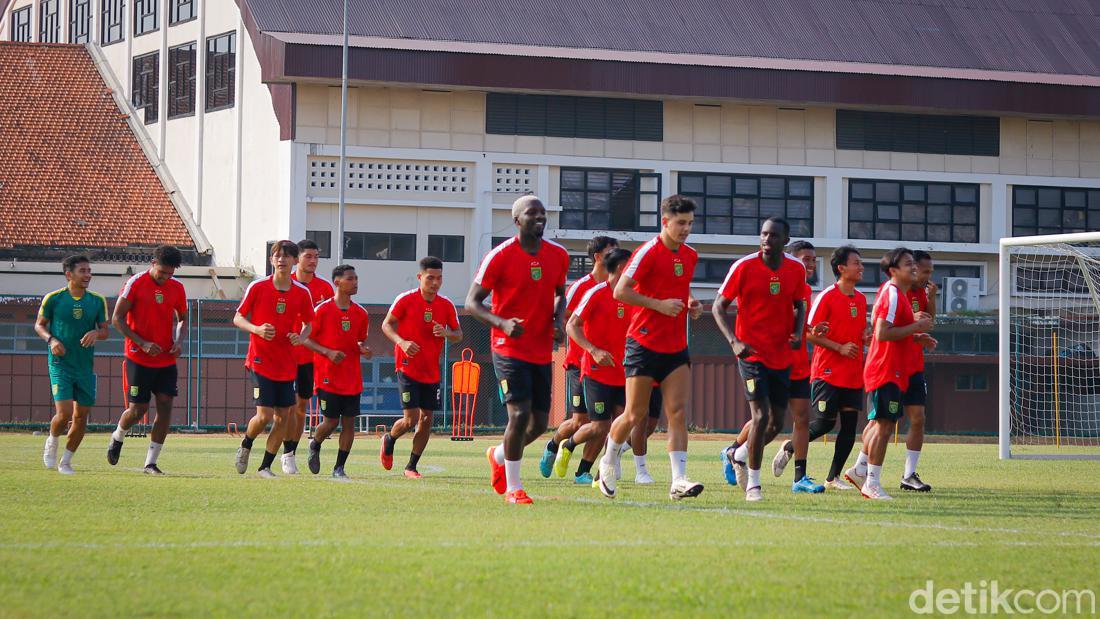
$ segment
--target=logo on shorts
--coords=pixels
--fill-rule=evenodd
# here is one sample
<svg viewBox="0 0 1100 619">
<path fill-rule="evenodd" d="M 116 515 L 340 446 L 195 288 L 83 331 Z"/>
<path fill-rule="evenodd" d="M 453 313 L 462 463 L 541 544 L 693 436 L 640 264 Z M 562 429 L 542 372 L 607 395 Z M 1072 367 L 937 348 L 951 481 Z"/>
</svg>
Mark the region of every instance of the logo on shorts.
<svg viewBox="0 0 1100 619">
<path fill-rule="evenodd" d="M 617 308 L 617 317 L 620 319 L 624 318 L 625 314 L 625 307 L 621 304 L 619 304 Z"/>
<path fill-rule="evenodd" d="M 747 391 L 751 393 L 755 391 L 755 379 L 749 379 L 745 380 L 746 384 Z"/>
<path fill-rule="evenodd" d="M 605 403 L 603 402 L 596 402 L 594 406 L 594 409 L 597 414 L 603 414 L 605 410 Z"/>
<path fill-rule="evenodd" d="M 770 294 L 774 295 L 778 295 L 781 290 L 781 285 L 779 281 L 771 281 L 769 287 Z"/>
<path fill-rule="evenodd" d="M 542 267 L 535 261 L 530 268 L 531 278 L 536 281 L 541 280 L 542 276 Z"/>
<path fill-rule="evenodd" d="M 572 405 L 575 407 L 580 407 L 582 402 L 581 403 L 582 398 L 578 395 L 574 395 L 573 397 L 572 395 Z"/>
<path fill-rule="evenodd" d="M 253 392 L 253 398 L 257 400 L 260 396 L 260 388 L 258 387 L 254 387 Z"/>
<path fill-rule="evenodd" d="M 350 330 L 351 324 L 350 318 L 344 317 L 341 321 L 341 326 L 342 330 L 346 332 Z"/>
<path fill-rule="evenodd" d="M 429 308 L 428 310 L 425 310 L 423 317 L 424 322 L 431 322 L 433 316 L 432 312 Z"/>
<path fill-rule="evenodd" d="M 850 314 L 853 318 L 857 317 L 857 315 L 858 311 L 856 306 L 852 305 L 850 308 Z"/>
<path fill-rule="evenodd" d="M 409 403 L 411 399 L 411 392 L 402 392 L 401 396 L 402 398 L 402 402 L 405 403 Z"/>
<path fill-rule="evenodd" d="M 504 393 L 508 393 L 509 391 L 508 382 L 506 379 L 500 381 L 501 388 Z"/>
<path fill-rule="evenodd" d="M 321 398 L 320 403 L 320 407 L 323 412 L 327 409 L 327 401 Z"/>
<path fill-rule="evenodd" d="M 53 395 L 57 395 L 59 391 L 59 385 L 57 384 L 52 384 L 51 386 Z"/>
<path fill-rule="evenodd" d="M 898 413 L 899 409 L 899 402 L 895 401 L 890 401 L 888 407 L 890 414 L 894 415 Z"/>
<path fill-rule="evenodd" d="M 826 412 L 827 404 L 825 401 L 819 401 L 818 404 L 818 410 L 823 413 Z"/>
<path fill-rule="evenodd" d="M 129 391 L 130 395 L 136 397 L 139 393 L 139 387 L 135 385 L 134 386 L 130 386 Z"/>
<path fill-rule="evenodd" d="M 163 304 L 164 300 L 164 294 L 161 290 L 157 290 L 154 295 L 155 301 L 158 304 Z"/>
<path fill-rule="evenodd" d="M 83 307 L 78 305 L 73 307 L 72 315 L 74 319 L 81 319 L 83 316 Z"/>
</svg>

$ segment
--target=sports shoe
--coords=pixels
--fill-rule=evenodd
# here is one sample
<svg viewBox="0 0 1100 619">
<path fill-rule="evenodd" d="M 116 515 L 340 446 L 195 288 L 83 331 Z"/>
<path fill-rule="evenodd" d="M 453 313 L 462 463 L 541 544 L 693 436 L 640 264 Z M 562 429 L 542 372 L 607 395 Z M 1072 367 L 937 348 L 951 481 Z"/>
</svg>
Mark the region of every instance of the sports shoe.
<svg viewBox="0 0 1100 619">
<path fill-rule="evenodd" d="M 758 486 L 757 487 L 749 488 L 746 492 L 745 497 L 746 501 L 750 502 L 754 502 L 763 501 L 762 489 Z"/>
<path fill-rule="evenodd" d="M 901 482 L 900 487 L 902 490 L 919 492 L 930 492 L 933 488 L 921 480 L 915 471 L 913 474 L 905 478 Z"/>
<path fill-rule="evenodd" d="M 72 475 L 76 473 L 72 468 L 70 464 L 60 463 L 57 468 L 58 472 L 65 475 Z"/>
<path fill-rule="evenodd" d="M 553 465 L 553 473 L 560 478 L 564 478 L 567 471 L 570 459 L 572 454 L 572 450 L 568 449 L 563 442 L 559 447 Z"/>
<path fill-rule="evenodd" d="M 539 466 L 540 474 L 545 478 L 549 478 L 554 468 L 555 461 L 557 454 L 546 448 L 540 460 Z"/>
<path fill-rule="evenodd" d="M 144 466 L 143 472 L 148 475 L 155 476 L 163 476 L 166 474 L 160 470 L 158 466 L 155 463 Z"/>
<path fill-rule="evenodd" d="M 502 495 L 506 492 L 507 486 L 505 470 L 504 466 L 496 462 L 494 454 L 496 447 L 491 447 L 487 448 L 486 455 L 491 468 L 491 485 L 495 492 Z"/>
<path fill-rule="evenodd" d="M 522 488 L 513 491 L 507 492 L 505 496 L 505 502 L 511 504 L 531 504 L 534 502 L 531 499 Z"/>
<path fill-rule="evenodd" d="M 616 479 L 614 475 L 614 469 L 613 465 L 607 464 L 601 459 L 599 466 L 598 481 L 598 488 L 603 495 L 608 498 L 614 498 L 616 493 Z"/>
<path fill-rule="evenodd" d="M 284 453 L 281 457 L 281 464 L 283 472 L 288 475 L 296 475 L 300 473 L 296 465 L 296 454 L 292 452 L 293 453 Z"/>
<path fill-rule="evenodd" d="M 589 472 L 585 472 L 585 473 L 575 476 L 574 480 L 575 484 L 591 485 L 594 480 L 592 474 Z"/>
<path fill-rule="evenodd" d="M 793 455 L 793 444 L 791 440 L 787 440 L 781 445 L 780 449 L 774 458 L 772 464 L 773 473 L 775 477 L 781 477 L 786 467 Z"/>
<path fill-rule="evenodd" d="M 825 486 L 818 484 L 811 477 L 805 476 L 799 480 L 792 483 L 792 493 L 809 493 L 813 494 L 822 493 L 825 491 Z"/>
<path fill-rule="evenodd" d="M 334 467 L 332 474 L 332 478 L 339 480 L 347 480 L 349 479 L 347 475 L 344 470 L 344 467 Z"/>
<path fill-rule="evenodd" d="M 57 467 L 57 444 L 51 444 L 47 439 L 43 452 L 43 461 L 45 468 L 52 470 Z"/>
<path fill-rule="evenodd" d="M 307 461 L 308 468 L 312 474 L 318 474 L 320 469 L 320 446 L 311 440 L 309 447 L 309 453 Z"/>
<path fill-rule="evenodd" d="M 723 475 L 728 485 L 738 485 L 738 478 L 734 468 L 732 453 L 733 453 L 732 446 L 721 449 L 720 458 L 723 464 Z"/>
<path fill-rule="evenodd" d="M 242 446 L 238 448 L 236 455 L 236 459 L 235 463 L 236 469 L 239 474 L 244 474 L 247 470 L 250 452 L 250 449 Z"/>
<path fill-rule="evenodd" d="M 387 439 L 391 440 L 389 433 L 385 433 L 381 438 L 380 443 L 380 449 L 379 456 L 382 467 L 386 470 L 392 470 L 393 460 L 392 451 L 387 455 Z"/>
<path fill-rule="evenodd" d="M 107 460 L 110 465 L 116 465 L 120 459 L 120 455 L 123 444 L 124 443 L 111 438 L 107 452 Z"/>
<path fill-rule="evenodd" d="M 732 463 L 737 482 L 743 491 L 748 491 L 747 485 L 748 483 L 748 473 L 747 464 L 744 462 L 733 460 Z"/>
<path fill-rule="evenodd" d="M 866 481 L 866 476 L 858 474 L 856 467 L 852 466 L 845 471 L 844 475 L 844 479 L 856 488 L 862 488 L 862 487 Z"/>
<path fill-rule="evenodd" d="M 865 483 L 861 489 L 862 496 L 868 499 L 879 500 L 892 500 L 892 497 L 887 494 L 880 484 L 873 485 L 869 483 Z"/>
<path fill-rule="evenodd" d="M 856 487 L 844 481 L 844 479 L 838 477 L 831 480 L 827 480 L 825 484 L 826 489 L 841 491 L 847 491 L 854 490 Z"/>
<path fill-rule="evenodd" d="M 415 470 L 406 469 L 402 472 L 406 478 L 413 479 L 420 479 L 423 477 L 419 472 Z"/>
<path fill-rule="evenodd" d="M 671 485 L 669 493 L 670 499 L 676 501 L 686 498 L 693 498 L 698 496 L 703 491 L 704 487 L 702 484 L 692 481 L 685 477 L 681 477 L 674 480 Z"/>
<path fill-rule="evenodd" d="M 637 472 L 635 479 L 635 484 L 646 485 L 655 483 L 655 481 L 647 471 Z"/>
<path fill-rule="evenodd" d="M 269 468 L 259 469 L 258 473 L 259 477 L 267 479 L 272 479 L 277 477 Z"/>
</svg>

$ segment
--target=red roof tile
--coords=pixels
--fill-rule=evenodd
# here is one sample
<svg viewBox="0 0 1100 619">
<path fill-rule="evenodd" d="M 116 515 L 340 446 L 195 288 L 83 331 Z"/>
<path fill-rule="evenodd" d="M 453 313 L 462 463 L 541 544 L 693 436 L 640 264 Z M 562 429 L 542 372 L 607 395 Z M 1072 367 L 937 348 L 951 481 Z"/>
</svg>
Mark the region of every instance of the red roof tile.
<svg viewBox="0 0 1100 619">
<path fill-rule="evenodd" d="M 0 42 L 0 245 L 2 249 L 31 247 L 116 248 L 172 244 L 184 249 L 195 248 L 195 244 L 87 51 L 80 45 L 53 45 Z"/>
</svg>

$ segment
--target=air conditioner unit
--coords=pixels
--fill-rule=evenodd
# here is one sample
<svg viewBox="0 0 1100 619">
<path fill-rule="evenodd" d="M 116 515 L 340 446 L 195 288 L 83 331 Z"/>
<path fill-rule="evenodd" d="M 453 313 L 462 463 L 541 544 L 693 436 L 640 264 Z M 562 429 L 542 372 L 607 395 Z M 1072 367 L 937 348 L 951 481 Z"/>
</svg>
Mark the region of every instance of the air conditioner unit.
<svg viewBox="0 0 1100 619">
<path fill-rule="evenodd" d="M 963 311 L 975 311 L 979 309 L 979 292 L 981 280 L 976 278 L 946 277 L 944 281 L 944 289 L 941 293 L 944 300 L 943 312 L 948 314 Z"/>
</svg>

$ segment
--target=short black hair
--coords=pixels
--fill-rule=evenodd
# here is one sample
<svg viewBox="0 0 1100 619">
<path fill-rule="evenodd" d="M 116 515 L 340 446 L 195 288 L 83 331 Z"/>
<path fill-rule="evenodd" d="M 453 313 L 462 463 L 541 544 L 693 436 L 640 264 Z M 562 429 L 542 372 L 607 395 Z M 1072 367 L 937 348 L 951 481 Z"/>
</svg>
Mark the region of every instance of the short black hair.
<svg viewBox="0 0 1100 619">
<path fill-rule="evenodd" d="M 862 256 L 857 248 L 852 245 L 845 245 L 835 249 L 830 256 L 830 263 L 833 274 L 838 280 L 840 276 L 839 266 L 846 265 L 851 255 Z"/>
<path fill-rule="evenodd" d="M 609 250 L 605 253 L 603 258 L 605 267 L 609 273 L 615 273 L 622 265 L 626 264 L 632 255 L 630 251 L 622 248 L 615 247 Z"/>
<path fill-rule="evenodd" d="M 303 239 L 297 243 L 299 251 L 303 252 L 307 250 L 316 250 L 320 251 L 319 245 L 314 241 L 310 239 Z"/>
<path fill-rule="evenodd" d="M 420 271 L 425 271 L 431 269 L 443 269 L 443 264 L 442 260 L 434 256 L 426 256 L 419 261 Z"/>
<path fill-rule="evenodd" d="M 332 272 L 332 279 L 335 280 L 343 276 L 346 272 L 355 270 L 354 266 L 346 264 L 342 264 L 335 267 Z"/>
<path fill-rule="evenodd" d="M 761 226 L 761 230 L 763 230 L 764 225 L 770 222 L 780 224 L 784 227 L 785 233 L 789 238 L 791 229 L 789 222 L 785 219 L 777 216 L 773 216 L 765 220 Z"/>
<path fill-rule="evenodd" d="M 168 245 L 163 245 L 156 248 L 154 252 L 154 262 L 161 266 L 175 268 L 181 267 L 182 261 L 182 253 L 176 247 Z"/>
<path fill-rule="evenodd" d="M 69 273 L 75 270 L 76 266 L 83 263 L 90 263 L 90 258 L 86 255 L 81 254 L 77 255 L 72 255 L 65 258 L 62 263 L 63 272 Z"/>
<path fill-rule="evenodd" d="M 798 252 L 808 250 L 816 250 L 815 246 L 807 240 L 799 240 L 789 243 L 787 252 L 793 255 Z"/>
<path fill-rule="evenodd" d="M 299 258 L 299 248 L 297 244 L 288 240 L 281 240 L 273 243 L 270 256 L 273 257 L 280 253 L 296 258 Z"/>
<path fill-rule="evenodd" d="M 664 199 L 660 204 L 660 211 L 662 216 L 671 216 L 679 214 L 694 213 L 697 208 L 695 201 L 688 197 L 679 194 L 675 194 Z"/>
<path fill-rule="evenodd" d="M 610 247 L 618 247 L 618 242 L 614 237 L 602 236 L 596 236 L 589 240 L 586 248 L 587 254 L 590 259 L 594 259 L 596 255 L 601 254 Z"/>
<path fill-rule="evenodd" d="M 890 278 L 890 269 L 898 267 L 903 256 L 907 254 L 912 256 L 913 252 L 907 248 L 903 247 L 898 247 L 886 253 L 881 260 L 880 267 L 883 273 Z"/>
<path fill-rule="evenodd" d="M 914 260 L 919 263 L 927 260 L 929 261 L 933 260 L 931 254 L 925 251 L 921 250 L 916 250 L 912 252 Z"/>
</svg>

